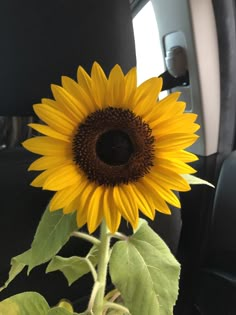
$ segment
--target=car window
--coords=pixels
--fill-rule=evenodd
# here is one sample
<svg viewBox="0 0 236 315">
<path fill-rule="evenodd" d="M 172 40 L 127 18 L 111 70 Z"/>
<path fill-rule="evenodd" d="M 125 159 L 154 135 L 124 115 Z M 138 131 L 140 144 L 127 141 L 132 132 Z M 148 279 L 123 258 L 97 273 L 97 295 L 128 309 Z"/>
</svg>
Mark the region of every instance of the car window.
<svg viewBox="0 0 236 315">
<path fill-rule="evenodd" d="M 165 69 L 164 60 L 161 46 L 160 41 L 158 27 L 156 21 L 155 15 L 152 4 L 150 0 L 138 13 L 133 19 L 133 24 L 135 40 L 136 55 L 137 61 L 138 78 L 138 82 L 140 83 L 149 78 L 153 76 L 157 76 L 166 70 Z"/>
</svg>

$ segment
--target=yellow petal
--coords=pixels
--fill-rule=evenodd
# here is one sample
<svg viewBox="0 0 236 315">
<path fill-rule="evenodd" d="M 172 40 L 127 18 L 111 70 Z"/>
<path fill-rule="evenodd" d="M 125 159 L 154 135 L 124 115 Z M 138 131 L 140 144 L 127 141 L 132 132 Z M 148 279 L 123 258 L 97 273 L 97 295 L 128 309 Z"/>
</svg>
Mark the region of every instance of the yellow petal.
<svg viewBox="0 0 236 315">
<path fill-rule="evenodd" d="M 155 209 L 154 205 L 152 201 L 149 197 L 149 191 L 147 194 L 145 190 L 142 189 L 144 188 L 143 186 L 140 190 L 140 184 L 136 183 L 134 184 L 130 184 L 130 186 L 133 191 L 133 196 L 135 193 L 138 209 L 142 212 L 148 217 L 153 220 L 155 215 Z"/>
<path fill-rule="evenodd" d="M 84 189 L 81 192 L 78 200 L 77 213 L 77 225 L 79 228 L 83 226 L 87 221 L 88 211 L 89 204 L 96 187 L 93 183 L 88 182 Z"/>
<path fill-rule="evenodd" d="M 177 100 L 180 94 L 179 92 L 174 92 L 165 98 L 160 101 L 156 102 L 156 103 L 153 107 L 153 111 L 149 113 L 145 116 L 145 120 L 151 125 L 152 122 L 157 120 L 161 121 L 166 119 L 168 117 L 174 117 L 177 115 L 182 115 L 187 105 L 183 102 L 178 102 Z"/>
<path fill-rule="evenodd" d="M 157 103 L 157 107 L 155 109 L 159 116 L 166 115 L 170 115 L 182 114 L 184 111 L 186 107 L 186 105 L 183 101 L 177 101 L 181 94 L 180 92 L 175 92 L 168 95 Z M 172 111 L 168 113 L 168 109 L 172 109 Z"/>
<path fill-rule="evenodd" d="M 152 182 L 148 182 L 145 180 L 141 180 L 141 181 L 137 183 L 137 187 L 144 195 L 146 199 L 149 204 L 149 207 L 154 210 L 153 219 L 154 219 L 155 212 L 154 209 L 162 213 L 167 214 L 171 214 L 171 212 L 168 206 L 165 201 L 160 195 L 158 192 L 158 186 Z M 147 214 L 147 212 L 142 210 L 142 211 L 146 216 Z"/>
<path fill-rule="evenodd" d="M 57 156 L 66 156 L 71 155 L 71 144 L 67 142 L 61 140 L 55 139 L 45 136 L 39 136 L 41 137 L 36 137 L 29 139 L 28 139 L 21 144 L 28 150 L 34 153 L 42 155 Z"/>
<path fill-rule="evenodd" d="M 180 208 L 181 207 L 180 202 L 176 195 L 170 190 L 163 186 L 158 183 L 158 184 L 149 177 L 146 177 L 142 179 L 142 180 L 150 185 L 157 190 L 162 199 L 163 199 L 170 204 L 178 208 Z M 158 186 L 158 190 L 157 188 Z"/>
<path fill-rule="evenodd" d="M 134 108 L 134 112 L 145 120 L 145 115 L 151 113 L 149 112 L 153 110 L 153 106 L 155 105 L 162 86 L 162 79 L 160 78 L 155 77 L 143 82 L 137 89 L 134 98 L 135 107 Z"/>
<path fill-rule="evenodd" d="M 151 178 L 158 183 L 160 183 L 166 187 L 172 190 L 183 191 L 188 191 L 191 189 L 189 185 L 183 178 L 183 177 L 175 172 L 163 167 L 154 167 L 153 166 L 152 171 L 146 176 Z"/>
<path fill-rule="evenodd" d="M 113 199 L 113 188 L 109 187 L 106 187 L 104 194 L 104 200 L 103 204 L 104 218 L 105 216 L 106 223 L 111 233 L 115 233 L 117 231 L 121 221 L 121 217 L 120 213 L 117 209 L 115 203 Z"/>
<path fill-rule="evenodd" d="M 172 159 L 176 160 L 176 159 L 186 163 L 196 161 L 198 160 L 198 157 L 194 154 L 190 152 L 183 150 L 179 150 L 181 151 L 168 152 L 168 159 Z M 166 157 L 166 153 L 162 153 L 164 154 L 160 154 L 160 157 L 164 158 Z"/>
<path fill-rule="evenodd" d="M 52 108 L 62 113 L 68 117 L 68 112 L 65 108 L 61 106 L 61 104 L 54 100 L 46 98 L 42 98 L 41 102 L 43 103 L 41 104 L 48 105 Z M 73 123 L 74 123 L 74 119 L 72 118 Z"/>
<path fill-rule="evenodd" d="M 171 211 L 166 201 L 161 197 L 159 193 L 157 193 L 157 191 L 153 189 L 153 194 L 155 191 L 155 195 L 153 195 L 153 201 L 156 212 L 157 211 L 166 215 L 171 215 Z"/>
<path fill-rule="evenodd" d="M 84 105 L 80 100 L 75 98 L 69 93 L 66 90 L 59 86 L 55 85 L 51 85 L 51 89 L 54 97 L 56 101 L 60 104 L 63 109 L 74 123 L 77 124 L 80 122 L 87 116 L 88 112 Z"/>
<path fill-rule="evenodd" d="M 183 133 L 189 134 L 193 134 L 201 127 L 197 124 L 191 124 L 175 125 L 174 121 L 171 126 L 171 122 L 168 123 L 170 123 L 170 127 L 169 128 L 164 126 L 164 123 L 159 129 L 159 125 L 152 129 L 152 134 L 154 137 L 158 139 L 158 137 L 165 135 L 166 135 L 168 129 L 168 134 L 180 133 L 185 134 Z"/>
<path fill-rule="evenodd" d="M 78 228 L 80 228 L 86 224 L 87 222 L 87 213 L 86 211 L 82 211 L 80 207 L 78 211 L 77 209 L 76 220 Z M 78 208 L 79 206 L 79 199 L 77 200 L 78 204 Z"/>
<path fill-rule="evenodd" d="M 54 100 L 46 98 L 44 98 L 41 100 L 42 104 L 48 105 L 55 109 L 56 110 L 61 111 L 61 109 L 58 103 Z"/>
<path fill-rule="evenodd" d="M 58 156 L 44 156 L 36 160 L 32 163 L 28 169 L 30 171 L 35 170 L 33 171 L 38 171 L 45 170 L 50 168 L 54 168 L 65 164 L 68 160 L 68 158 L 63 156 L 64 157 Z"/>
<path fill-rule="evenodd" d="M 76 198 L 70 203 L 66 205 L 63 209 L 63 213 L 66 214 L 73 212 L 79 209 L 80 202 L 80 197 L 84 189 L 88 184 L 88 183 L 85 177 L 83 175 L 81 179 L 81 180 L 77 187 L 77 191 L 78 193 Z M 86 219 L 86 214 L 85 217 Z"/>
<path fill-rule="evenodd" d="M 103 214 L 103 201 L 104 187 L 102 186 L 98 186 L 93 193 L 90 199 L 88 204 L 87 215 L 87 220 L 88 230 L 91 235 L 97 228 L 100 224 L 102 220 Z"/>
<path fill-rule="evenodd" d="M 39 175 L 32 181 L 30 185 L 34 187 L 43 187 L 44 184 L 47 179 L 54 171 L 54 169 L 51 169 L 47 170 L 43 172 Z"/>
<path fill-rule="evenodd" d="M 124 107 L 128 108 L 133 109 L 133 108 L 135 104 L 133 98 L 134 97 L 137 86 L 137 74 L 136 67 L 133 67 L 125 76 L 125 94 L 124 98 L 123 105 L 127 105 Z"/>
<path fill-rule="evenodd" d="M 68 204 L 63 208 L 63 212 L 64 214 L 68 214 L 73 212 L 77 210 L 76 209 L 78 204 L 78 196 L 77 198 L 72 201 L 72 202 Z"/>
<path fill-rule="evenodd" d="M 92 98 L 87 94 L 86 93 L 80 85 L 70 78 L 68 77 L 63 76 L 62 79 L 62 84 L 65 90 L 66 90 L 76 99 L 80 100 L 80 102 L 86 109 L 88 113 L 89 114 L 93 112 L 98 109 L 95 102 L 93 98 Z"/>
<path fill-rule="evenodd" d="M 91 77 L 92 81 L 91 82 L 91 86 L 95 102 L 100 108 L 104 108 L 105 102 L 106 95 L 107 89 L 108 81 L 105 74 L 103 70 L 97 62 L 94 62 L 91 72 Z"/>
<path fill-rule="evenodd" d="M 74 185 L 77 181 L 81 179 L 81 174 L 80 176 L 79 170 L 77 166 L 72 164 L 67 164 L 65 165 L 54 169 L 54 173 L 50 174 L 45 182 L 43 186 L 43 189 L 51 190 L 56 191 L 61 190 L 69 186 Z"/>
<path fill-rule="evenodd" d="M 40 119 L 50 126 L 50 127 L 58 132 L 68 136 L 72 135 L 72 134 L 77 126 L 70 118 L 61 112 L 52 107 L 52 106 L 44 104 L 37 104 L 33 106 L 35 112 Z"/>
<path fill-rule="evenodd" d="M 77 78 L 79 85 L 83 88 L 87 95 L 90 95 L 88 96 L 92 97 L 91 83 L 91 79 L 90 77 L 84 69 L 80 66 L 78 69 L 77 74 Z"/>
<path fill-rule="evenodd" d="M 179 115 L 172 117 L 167 117 L 166 120 L 161 121 L 157 120 L 156 125 L 154 121 L 151 125 L 153 135 L 160 135 L 168 133 L 193 133 L 197 131 L 200 127 L 199 125 L 195 124 L 194 123 L 198 115 L 187 113 Z"/>
<path fill-rule="evenodd" d="M 131 224 L 134 229 L 137 227 L 138 221 L 138 209 L 137 205 L 136 200 L 131 198 L 130 194 L 130 190 L 128 185 L 124 185 L 124 187 L 116 186 L 113 189 L 113 195 L 114 201 L 121 214 L 127 221 L 131 223 Z"/>
<path fill-rule="evenodd" d="M 179 174 L 189 174 L 196 173 L 196 170 L 184 162 L 180 160 L 177 158 L 171 158 L 171 155 L 169 159 L 168 160 L 169 155 L 169 153 L 168 151 L 168 155 L 160 152 L 159 157 L 155 159 L 154 160 L 154 165 L 157 170 L 159 166 L 170 170 L 175 172 Z"/>
<path fill-rule="evenodd" d="M 54 211 L 65 207 L 67 205 L 71 203 L 78 195 L 78 184 L 74 184 L 66 188 L 55 193 L 55 194 L 51 200 L 50 203 L 50 211 Z"/>
<path fill-rule="evenodd" d="M 70 142 L 70 138 L 69 137 L 58 132 L 51 128 L 51 127 L 44 125 L 33 123 L 29 123 L 28 126 L 44 135 L 57 139 L 62 140 L 68 142 Z"/>
<path fill-rule="evenodd" d="M 155 209 L 159 212 L 167 215 L 171 215 L 171 211 L 168 205 L 164 199 L 157 193 L 155 193 L 155 196 L 153 198 L 153 202 L 155 206 Z"/>
<path fill-rule="evenodd" d="M 125 94 L 125 88 L 124 75 L 119 65 L 115 65 L 111 71 L 109 77 L 108 82 L 107 103 L 109 106 L 122 107 Z"/>
<path fill-rule="evenodd" d="M 184 149 L 192 144 L 200 137 L 194 134 L 189 134 L 175 133 L 173 134 L 168 134 L 158 138 L 155 145 L 156 149 L 162 151 L 160 152 L 176 151 L 182 149 Z"/>
</svg>

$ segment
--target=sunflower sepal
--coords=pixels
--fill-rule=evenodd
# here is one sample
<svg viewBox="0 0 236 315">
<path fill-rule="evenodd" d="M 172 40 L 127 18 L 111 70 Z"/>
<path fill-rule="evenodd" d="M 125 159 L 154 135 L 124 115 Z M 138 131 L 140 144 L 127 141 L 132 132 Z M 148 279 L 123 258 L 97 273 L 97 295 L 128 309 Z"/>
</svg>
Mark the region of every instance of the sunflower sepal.
<svg viewBox="0 0 236 315">
<path fill-rule="evenodd" d="M 205 185 L 209 186 L 213 188 L 215 188 L 215 186 L 211 183 L 194 175 L 190 174 L 183 174 L 182 177 L 191 185 Z"/>
</svg>

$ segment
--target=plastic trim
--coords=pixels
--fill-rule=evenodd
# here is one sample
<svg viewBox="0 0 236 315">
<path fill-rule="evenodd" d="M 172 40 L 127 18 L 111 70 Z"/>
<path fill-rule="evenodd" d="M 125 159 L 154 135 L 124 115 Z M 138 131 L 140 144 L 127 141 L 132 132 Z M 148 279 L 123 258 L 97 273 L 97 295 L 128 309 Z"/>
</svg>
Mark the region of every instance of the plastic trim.
<svg viewBox="0 0 236 315">
<path fill-rule="evenodd" d="M 213 8 L 211 0 L 178 0 L 174 1 L 170 0 L 152 0 L 157 20 L 160 36 L 163 42 L 166 35 L 173 33 L 177 33 L 182 32 L 186 42 L 186 52 L 187 56 L 190 81 L 190 86 L 177 88 L 182 92 L 182 99 L 188 102 L 188 107 L 198 114 L 198 121 L 202 127 L 199 132 L 200 138 L 192 147 L 190 151 L 203 156 L 208 156 L 217 152 L 218 148 L 219 121 L 220 117 L 220 83 L 218 47 L 216 28 Z M 163 55 L 165 55 L 165 49 L 163 44 Z"/>
</svg>

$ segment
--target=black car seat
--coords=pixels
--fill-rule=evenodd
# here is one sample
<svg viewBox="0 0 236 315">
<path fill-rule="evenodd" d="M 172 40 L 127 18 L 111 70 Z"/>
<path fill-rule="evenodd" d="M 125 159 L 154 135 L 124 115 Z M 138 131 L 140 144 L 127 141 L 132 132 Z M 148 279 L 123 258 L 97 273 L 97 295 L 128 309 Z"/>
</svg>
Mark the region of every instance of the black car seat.
<svg viewBox="0 0 236 315">
<path fill-rule="evenodd" d="M 236 228 L 236 151 L 233 151 L 223 163 L 217 185 L 209 234 L 209 239 L 207 252 L 207 256 L 198 276 L 198 283 L 196 284 L 194 304 L 200 315 L 232 315 L 236 314 Z"/>
</svg>

